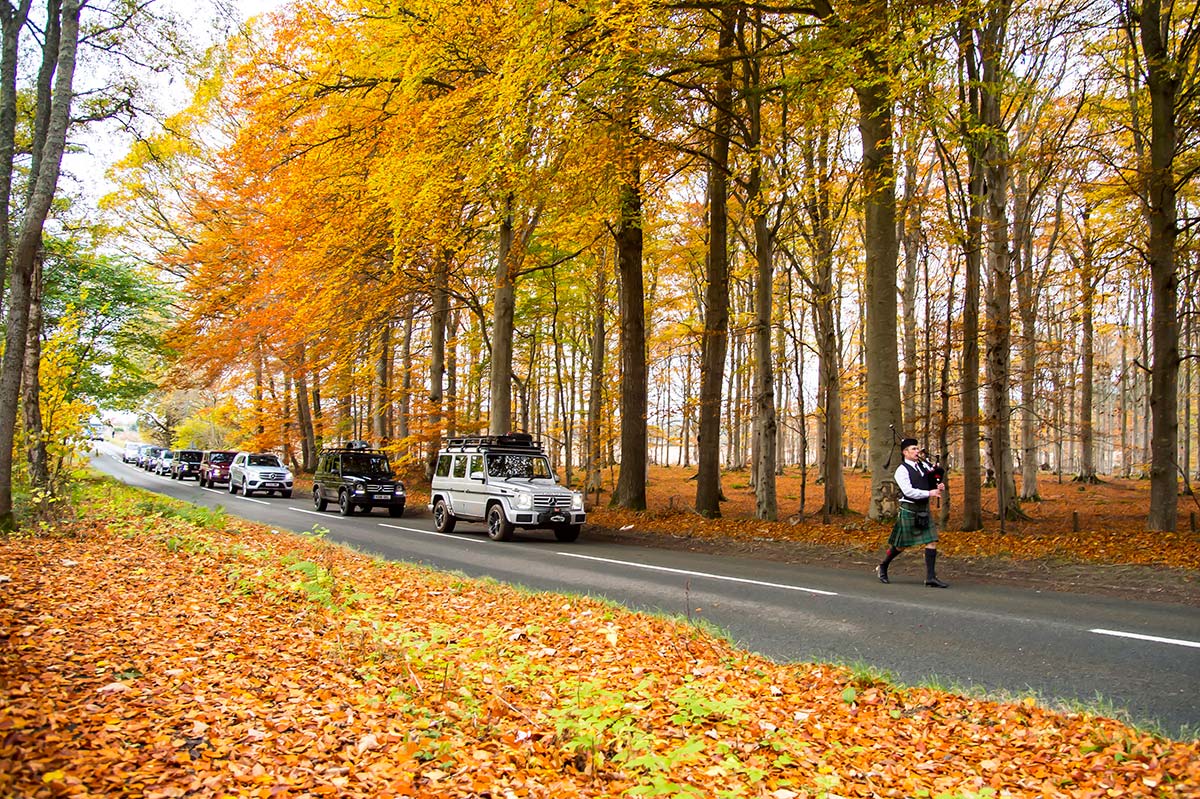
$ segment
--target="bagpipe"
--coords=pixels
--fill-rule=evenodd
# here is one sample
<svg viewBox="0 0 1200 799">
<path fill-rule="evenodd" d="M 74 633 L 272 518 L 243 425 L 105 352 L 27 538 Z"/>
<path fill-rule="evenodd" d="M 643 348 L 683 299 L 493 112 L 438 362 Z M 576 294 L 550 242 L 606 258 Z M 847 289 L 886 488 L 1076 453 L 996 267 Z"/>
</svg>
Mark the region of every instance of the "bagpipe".
<svg viewBox="0 0 1200 799">
<path fill-rule="evenodd" d="M 939 458 L 930 459 L 927 450 L 922 449 L 918 455 L 918 459 L 924 468 L 935 480 L 939 486 L 944 485 L 946 470 L 941 464 Z"/>
</svg>

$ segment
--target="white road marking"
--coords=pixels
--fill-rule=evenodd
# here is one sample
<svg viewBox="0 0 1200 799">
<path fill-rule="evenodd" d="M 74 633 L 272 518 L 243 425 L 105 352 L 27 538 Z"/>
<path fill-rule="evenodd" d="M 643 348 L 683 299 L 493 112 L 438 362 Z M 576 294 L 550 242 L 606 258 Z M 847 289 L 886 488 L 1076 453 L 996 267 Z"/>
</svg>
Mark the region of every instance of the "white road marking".
<svg viewBox="0 0 1200 799">
<path fill-rule="evenodd" d="M 429 531 L 408 527 L 384 523 L 379 523 L 379 526 L 404 531 L 417 533 L 431 536 L 448 538 L 460 541 L 468 541 L 471 539 L 464 539 L 463 537 L 451 534 L 446 534 L 434 531 Z"/>
<path fill-rule="evenodd" d="M 1200 648 L 1200 642 L 1155 636 L 1122 631 L 1109 630 L 1098 628 L 1093 628 L 1088 631 L 1097 634 L 1168 644 L 1193 648 Z"/>
<path fill-rule="evenodd" d="M 663 572 L 711 579 L 721 581 L 755 585 L 766 587 L 803 592 L 826 596 L 837 596 L 837 593 L 813 588 L 753 580 L 703 572 L 686 570 L 598 557 L 566 552 L 558 552 L 557 554 L 568 557 L 620 565 L 631 567 Z"/>
<path fill-rule="evenodd" d="M 321 512 L 316 511 L 307 509 L 291 507 L 289 505 L 288 509 L 297 512 L 325 517 L 331 516 L 329 513 Z"/>
<path fill-rule="evenodd" d="M 259 504 L 269 505 L 272 504 L 264 500 L 249 498 L 243 496 L 231 495 L 243 501 L 247 501 Z"/>
</svg>

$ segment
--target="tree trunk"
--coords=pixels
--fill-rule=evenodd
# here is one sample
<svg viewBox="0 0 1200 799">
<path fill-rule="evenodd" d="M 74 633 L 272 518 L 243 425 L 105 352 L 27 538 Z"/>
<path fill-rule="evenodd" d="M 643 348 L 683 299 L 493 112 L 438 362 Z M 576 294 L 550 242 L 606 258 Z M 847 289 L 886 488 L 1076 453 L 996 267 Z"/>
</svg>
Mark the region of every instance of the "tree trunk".
<svg viewBox="0 0 1200 799">
<path fill-rule="evenodd" d="M 1080 297 L 1082 366 L 1079 417 L 1081 464 L 1077 479 L 1084 482 L 1096 482 L 1094 427 L 1094 302 L 1095 288 L 1093 275 L 1094 263 L 1094 244 L 1089 223 L 1090 211 L 1085 208 L 1083 212 L 1081 239 L 1081 249 L 1078 266 L 1078 275 L 1080 283 Z"/>
<path fill-rule="evenodd" d="M 411 406 L 413 369 L 412 364 L 412 344 L 415 309 L 415 304 L 411 296 L 405 305 L 400 350 L 400 366 L 401 382 L 397 408 L 397 423 L 395 432 L 398 439 L 405 440 L 411 435 Z M 388 352 L 390 356 L 391 347 L 389 340 Z"/>
<path fill-rule="evenodd" d="M 390 367 L 391 332 L 390 321 L 386 320 L 380 324 L 378 347 L 376 357 L 373 387 L 372 416 L 372 433 L 376 443 L 381 445 L 388 439 L 388 413 L 391 402 L 390 377 Z"/>
<path fill-rule="evenodd" d="M 728 176 L 733 92 L 732 83 L 732 60 L 726 60 L 719 69 L 713 104 L 714 120 L 707 195 L 709 235 L 706 277 L 699 405 L 696 511 L 702 516 L 714 518 L 721 516 L 720 451 L 721 403 L 728 338 L 729 308 L 728 219 Z M 734 44 L 735 12 L 732 6 L 725 6 L 720 13 L 719 52 L 727 55 Z"/>
<path fill-rule="evenodd" d="M 1174 166 L 1177 139 L 1175 113 L 1179 81 L 1174 58 L 1164 34 L 1160 0 L 1143 0 L 1139 21 L 1140 40 L 1145 59 L 1145 78 L 1150 97 L 1151 112 L 1150 161 L 1148 172 L 1144 173 L 1145 209 L 1149 230 L 1145 256 L 1150 265 L 1154 314 L 1152 323 L 1153 361 L 1151 384 L 1152 443 L 1151 448 L 1149 530 L 1174 531 L 1177 525 L 1178 466 L 1176 459 L 1178 439 L 1178 375 L 1180 360 L 1177 311 L 1178 281 L 1176 262 L 1177 215 Z"/>
<path fill-rule="evenodd" d="M 76 0 L 66 0 L 61 9 L 61 33 L 57 56 L 53 97 L 45 141 L 39 149 L 38 168 L 29 178 L 34 186 L 22 218 L 13 255 L 11 277 L 12 293 L 8 312 L 3 365 L 0 371 L 0 531 L 15 529 L 12 507 L 12 483 L 13 445 L 29 318 L 32 279 L 41 245 L 43 228 L 56 190 L 70 117 L 72 88 L 79 34 L 80 3 Z"/>
<path fill-rule="evenodd" d="M 859 127 L 863 151 L 862 172 L 866 261 L 865 296 L 869 467 L 871 471 L 871 497 L 868 517 L 875 520 L 882 518 L 883 485 L 893 478 L 884 467 L 891 456 L 894 444 L 893 431 L 903 427 L 899 382 L 896 309 L 897 263 L 895 176 L 893 160 L 891 84 L 893 77 L 886 48 L 888 39 L 886 2 L 868 3 L 874 13 L 859 42 L 863 49 L 860 80 L 855 89 L 859 105 Z"/>
<path fill-rule="evenodd" d="M 756 518 L 773 521 L 779 516 L 776 487 L 776 469 L 778 461 L 775 385 L 771 332 L 773 312 L 773 262 L 772 239 L 767 216 L 769 205 L 763 194 L 763 183 L 761 63 L 753 54 L 744 59 L 749 130 L 747 146 L 753 160 L 747 186 L 747 206 L 751 209 L 754 234 L 756 267 L 754 323 L 754 396 L 753 473 L 756 501 Z M 753 49 L 756 54 L 761 46 L 762 26 L 761 11 L 756 11 L 752 28 L 755 38 Z"/>
<path fill-rule="evenodd" d="M 967 145 L 969 206 L 964 245 L 965 280 L 963 318 L 963 347 L 961 385 L 961 404 L 963 435 L 962 491 L 963 503 L 962 531 L 982 530 L 980 439 L 979 372 L 979 315 L 985 183 L 982 147 L 976 140 L 979 112 L 978 65 L 970 25 L 964 20 L 960 25 L 960 56 L 967 70 L 967 106 L 961 110 L 963 136 Z"/>
<path fill-rule="evenodd" d="M 30 311 L 22 385 L 23 411 L 30 482 L 32 487 L 41 489 L 50 494 L 54 493 L 55 487 L 52 483 L 44 428 L 40 404 L 40 376 L 43 283 L 40 262 L 35 271 L 31 288 Z"/>
<path fill-rule="evenodd" d="M 426 447 L 425 470 L 426 479 L 431 479 L 441 445 L 443 418 L 444 387 L 446 367 L 446 330 L 449 314 L 448 274 L 450 257 L 445 256 L 438 259 L 434 267 L 432 290 L 432 306 L 430 324 L 431 345 L 429 375 L 429 414 L 427 434 L 429 439 Z"/>
<path fill-rule="evenodd" d="M 644 511 L 646 504 L 648 379 L 647 368 L 643 270 L 642 191 L 639 166 L 635 161 L 630 166 L 620 189 L 621 216 L 616 233 L 617 262 L 619 275 L 621 325 L 620 344 L 622 363 L 621 398 L 621 460 L 618 480 L 611 498 L 611 506 Z"/>
<path fill-rule="evenodd" d="M 5 309 L 5 291 L 8 284 L 11 249 L 11 208 L 12 182 L 16 145 L 15 141 L 18 106 L 17 77 L 20 35 L 28 19 L 32 0 L 21 0 L 15 9 L 9 2 L 0 3 L 0 100 L 0 313 Z"/>
<path fill-rule="evenodd" d="M 489 432 L 494 435 L 501 435 L 512 430 L 512 367 L 515 300 L 515 271 L 513 267 L 513 197 L 509 194 L 499 232 L 499 248 L 494 286 L 490 391 Z"/>
<path fill-rule="evenodd" d="M 988 232 L 988 264 L 990 275 L 987 308 L 988 323 L 987 354 L 989 445 L 996 482 L 998 515 L 1001 534 L 1006 531 L 1005 520 L 1021 514 L 1016 496 L 1011 447 L 1010 373 L 1011 355 L 1011 289 L 1012 275 L 1007 205 L 1009 186 L 1009 143 L 1001 106 L 1004 91 L 1009 77 L 1003 64 L 1009 9 L 1008 0 L 994 0 L 987 8 L 987 25 L 983 32 L 982 53 L 981 119 L 987 136 L 985 149 Z"/>
<path fill-rule="evenodd" d="M 302 467 L 304 471 L 310 472 L 315 470 L 317 450 L 316 436 L 309 399 L 309 390 L 305 348 L 304 343 L 296 345 L 294 371 L 294 379 L 296 395 L 297 418 L 300 429 Z"/>
<path fill-rule="evenodd" d="M 606 257 L 602 255 L 597 271 L 595 302 L 593 309 L 589 395 L 588 406 L 588 445 L 586 490 L 590 493 L 599 493 L 601 489 L 601 464 L 602 460 L 601 437 L 605 344 L 605 330 L 604 317 L 607 285 L 606 272 L 607 266 Z"/>
</svg>

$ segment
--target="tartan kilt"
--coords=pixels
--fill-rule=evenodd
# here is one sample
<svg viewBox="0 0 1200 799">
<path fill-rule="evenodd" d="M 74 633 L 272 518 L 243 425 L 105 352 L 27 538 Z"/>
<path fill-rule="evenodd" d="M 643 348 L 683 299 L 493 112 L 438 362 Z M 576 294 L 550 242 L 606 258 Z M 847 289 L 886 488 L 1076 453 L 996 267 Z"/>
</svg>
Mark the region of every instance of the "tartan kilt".
<svg viewBox="0 0 1200 799">
<path fill-rule="evenodd" d="M 898 515 L 888 540 L 889 547 L 906 548 L 932 543 L 938 541 L 937 523 L 930 512 L 930 523 L 927 529 L 919 530 L 914 527 L 915 513 L 901 504 Z"/>
</svg>

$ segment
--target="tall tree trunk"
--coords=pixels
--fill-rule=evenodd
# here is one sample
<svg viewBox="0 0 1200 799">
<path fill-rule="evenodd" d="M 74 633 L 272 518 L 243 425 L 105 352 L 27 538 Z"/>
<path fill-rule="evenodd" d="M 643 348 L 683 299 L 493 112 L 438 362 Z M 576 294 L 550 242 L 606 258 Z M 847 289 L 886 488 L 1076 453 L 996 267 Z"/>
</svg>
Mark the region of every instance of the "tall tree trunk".
<svg viewBox="0 0 1200 799">
<path fill-rule="evenodd" d="M 499 247 L 494 285 L 489 418 L 489 432 L 494 435 L 501 435 L 512 430 L 512 367 L 515 300 L 515 272 L 512 262 L 514 258 L 513 248 L 514 232 L 513 208 L 514 198 L 510 194 L 506 199 L 505 211 L 499 231 Z"/>
<path fill-rule="evenodd" d="M 903 426 L 899 384 L 896 307 L 897 263 L 895 176 L 893 153 L 891 92 L 894 78 L 888 47 L 889 36 L 887 3 L 881 0 L 864 3 L 867 23 L 858 42 L 862 50 L 860 75 L 855 90 L 859 106 L 859 127 L 863 153 L 862 170 L 866 264 L 865 285 L 868 435 L 869 461 L 871 480 L 870 519 L 880 519 L 882 515 L 883 486 L 893 478 L 884 467 L 892 453 L 894 442 L 893 432 Z"/>
<path fill-rule="evenodd" d="M 301 343 L 296 345 L 293 365 L 296 396 L 297 419 L 300 429 L 300 440 L 302 469 L 309 472 L 314 471 L 316 464 L 317 446 L 315 430 L 309 398 L 309 392 L 305 345 Z"/>
<path fill-rule="evenodd" d="M 987 308 L 988 326 L 986 362 L 989 446 L 996 483 L 998 515 L 1001 533 L 1005 532 L 1005 521 L 1021 513 L 1016 496 L 1011 447 L 1010 374 L 1011 352 L 1011 289 L 1012 275 L 1007 204 L 1009 187 L 1009 143 L 1001 106 L 1008 77 L 1004 65 L 1007 24 L 1010 11 L 1008 0 L 992 0 L 987 9 L 987 22 L 981 48 L 982 61 L 981 118 L 987 139 L 985 148 L 988 233 L 988 266 L 990 274 Z"/>
<path fill-rule="evenodd" d="M 384 320 L 380 326 L 378 348 L 376 356 L 373 386 L 372 415 L 372 434 L 377 444 L 383 444 L 388 437 L 388 415 L 391 402 L 390 371 L 391 320 Z"/>
<path fill-rule="evenodd" d="M 979 374 L 979 317 L 981 264 L 982 258 L 985 179 L 982 146 L 977 140 L 979 113 L 979 69 L 971 25 L 964 19 L 960 24 L 959 38 L 960 56 L 967 71 L 967 83 L 961 116 L 962 134 L 967 147 L 968 171 L 968 210 L 964 248 L 965 277 L 963 319 L 963 350 L 961 376 L 961 405 L 963 436 L 962 490 L 963 504 L 962 531 L 982 530 L 981 465 L 979 447 L 980 435 Z"/>
<path fill-rule="evenodd" d="M 21 0 L 15 8 L 10 2 L 0 3 L 0 116 L 0 313 L 5 309 L 5 290 L 8 283 L 11 251 L 11 205 L 13 169 L 16 150 L 16 127 L 18 107 L 17 76 L 20 35 L 28 19 L 32 0 Z"/>
<path fill-rule="evenodd" d="M 46 443 L 46 436 L 40 406 L 40 376 L 43 280 L 41 267 L 35 269 L 31 291 L 30 312 L 22 385 L 23 409 L 30 482 L 32 486 L 52 494 L 56 488 L 52 483 Z"/>
<path fill-rule="evenodd" d="M 1077 264 L 1080 290 L 1081 353 L 1082 359 L 1079 419 L 1081 462 L 1077 480 L 1092 483 L 1097 482 L 1095 461 L 1094 410 L 1094 366 L 1095 362 L 1094 327 L 1095 288 L 1094 273 L 1094 243 L 1090 225 L 1090 210 L 1085 207 L 1082 215 L 1081 246 Z"/>
<path fill-rule="evenodd" d="M 81 6 L 79 0 L 65 0 L 61 10 L 61 32 L 56 62 L 53 97 L 45 140 L 38 149 L 37 170 L 29 175 L 34 187 L 22 217 L 13 254 L 11 277 L 12 291 L 8 312 L 3 365 L 0 369 L 0 531 L 14 529 L 12 498 L 13 445 L 29 319 L 29 307 L 33 273 L 37 265 L 44 225 L 56 190 L 70 117 L 73 81 L 78 43 Z M 51 0 L 51 11 L 56 1 Z"/>
<path fill-rule="evenodd" d="M 601 489 L 601 465 L 602 461 L 601 434 L 605 348 L 605 328 L 604 319 L 607 284 L 606 274 L 607 266 L 606 259 L 603 255 L 597 268 L 596 291 L 593 312 L 588 409 L 587 492 L 598 494 Z"/>
<path fill-rule="evenodd" d="M 719 68 L 716 86 L 713 91 L 713 111 L 714 117 L 707 197 L 709 235 L 707 263 L 699 404 L 696 510 L 700 515 L 715 519 L 721 515 L 720 456 L 721 403 L 728 338 L 729 306 L 728 222 L 728 198 L 730 135 L 732 127 L 732 60 L 727 58 Z M 734 45 L 735 25 L 735 9 L 730 5 L 720 10 L 719 55 L 725 57 Z"/>
<path fill-rule="evenodd" d="M 432 290 L 431 328 L 430 332 L 431 342 L 429 377 L 429 414 L 427 434 L 429 440 L 426 447 L 425 470 L 426 479 L 431 479 L 441 445 L 443 418 L 444 387 L 446 367 L 446 330 L 449 314 L 448 274 L 449 266 L 449 256 L 439 257 L 434 267 Z"/>
<path fill-rule="evenodd" d="M 611 506 L 643 511 L 646 507 L 648 379 L 647 369 L 643 267 L 642 189 L 640 179 L 640 167 L 631 151 L 625 155 L 631 159 L 620 190 L 621 216 L 616 233 L 617 262 L 620 282 L 620 306 L 621 320 L 620 343 L 622 363 L 621 398 L 621 461 L 618 479 L 611 500 Z"/>
<path fill-rule="evenodd" d="M 747 205 L 751 210 L 754 235 L 756 267 L 754 323 L 754 398 L 753 473 L 756 501 L 756 518 L 773 521 L 778 517 L 776 483 L 776 469 L 778 461 L 775 385 L 771 334 L 772 328 L 774 286 L 772 240 L 767 217 L 768 203 L 763 195 L 763 179 L 761 62 L 756 55 L 761 48 L 762 30 L 761 11 L 755 11 L 751 29 L 754 35 L 753 50 L 744 60 L 749 134 L 747 145 L 753 159 L 747 187 Z"/>
<path fill-rule="evenodd" d="M 1193 62 L 1189 56 L 1178 60 L 1164 36 L 1170 37 L 1171 30 L 1164 30 L 1160 0 L 1143 0 L 1139 21 L 1140 40 L 1145 59 L 1145 78 L 1150 97 L 1151 114 L 1150 162 L 1144 175 L 1145 207 L 1149 230 L 1145 256 L 1150 266 L 1154 314 L 1152 326 L 1153 358 L 1151 396 L 1152 440 L 1151 449 L 1149 530 L 1175 531 L 1177 523 L 1178 466 L 1176 459 L 1178 439 L 1178 375 L 1180 360 L 1177 310 L 1178 296 L 1178 276 L 1176 266 L 1177 215 L 1174 164 L 1177 139 L 1175 113 L 1180 78 L 1176 71 Z M 1194 35 L 1190 46 L 1195 47 Z"/>
<path fill-rule="evenodd" d="M 401 382 L 397 408 L 396 437 L 403 441 L 411 435 L 410 423 L 411 415 L 412 380 L 413 373 L 412 364 L 412 345 L 415 309 L 415 301 L 410 297 L 405 305 L 400 347 L 400 364 Z M 391 347 L 387 347 L 390 355 Z"/>
<path fill-rule="evenodd" d="M 905 165 L 904 196 L 900 207 L 898 237 L 903 250 L 904 271 L 901 294 L 902 300 L 903 335 L 903 380 L 902 403 L 904 420 L 913 435 L 917 432 L 918 359 L 917 342 L 918 319 L 917 315 L 918 271 L 920 236 L 921 206 L 916 200 L 919 171 L 916 152 L 906 152 Z"/>
</svg>

